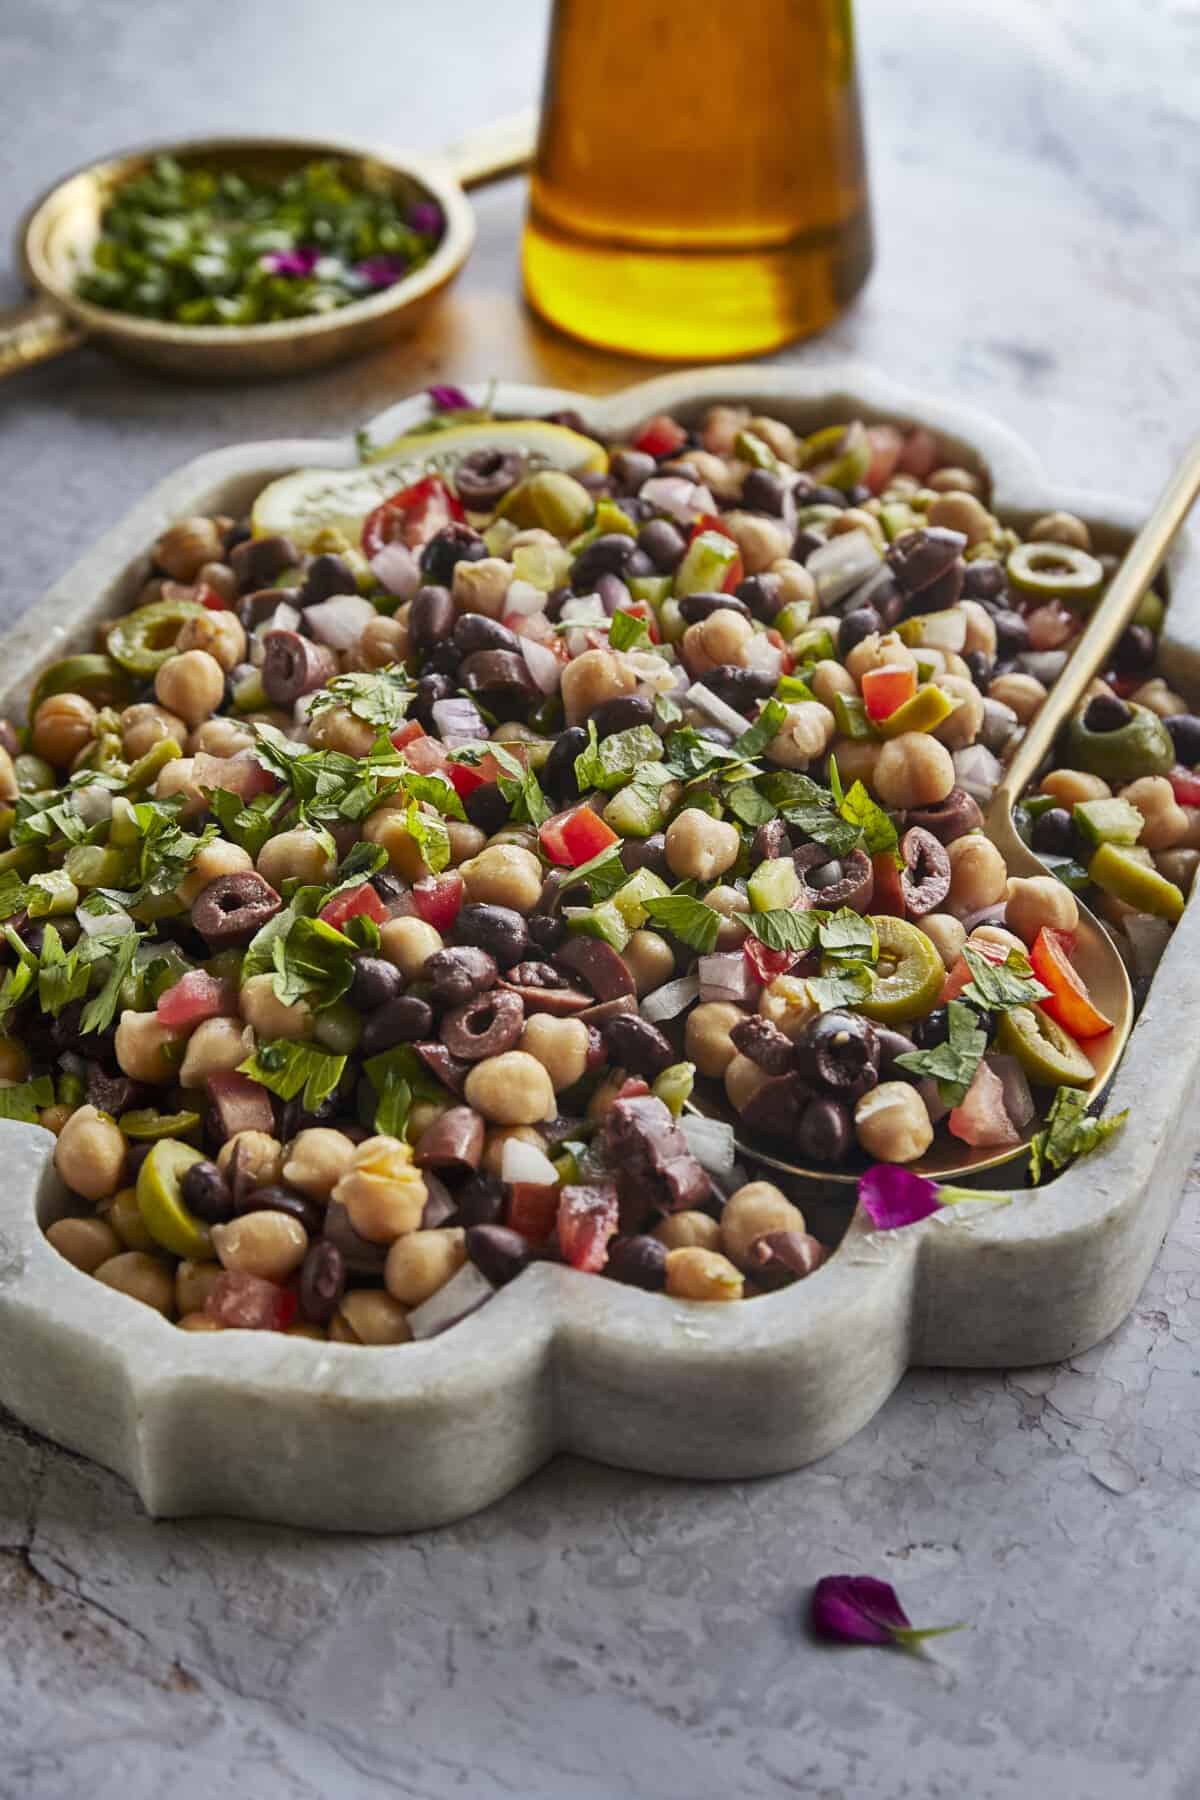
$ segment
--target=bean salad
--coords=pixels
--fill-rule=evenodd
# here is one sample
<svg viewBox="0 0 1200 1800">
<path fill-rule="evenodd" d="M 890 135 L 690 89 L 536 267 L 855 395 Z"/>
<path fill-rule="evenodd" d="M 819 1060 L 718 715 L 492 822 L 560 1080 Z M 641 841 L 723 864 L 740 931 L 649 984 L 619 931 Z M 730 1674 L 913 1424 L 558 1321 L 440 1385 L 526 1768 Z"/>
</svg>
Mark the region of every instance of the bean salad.
<svg viewBox="0 0 1200 1800">
<path fill-rule="evenodd" d="M 39 677 L 24 726 L 0 726 L 0 922 L 7 948 L 0 999 L 0 1115 L 48 1127 L 71 1206 L 47 1236 L 73 1265 L 193 1331 L 269 1329 L 350 1344 L 397 1344 L 441 1333 L 534 1263 L 551 1261 L 687 1301 L 738 1301 L 810 1276 L 829 1255 L 795 1202 L 737 1161 L 758 1147 L 833 1170 L 919 1162 L 937 1138 L 987 1150 L 1022 1145 L 1035 1127 L 1054 1167 L 1056 1123 L 1094 1079 L 1088 1048 L 1111 1028 L 1071 961 L 1080 895 L 1100 912 L 1143 991 L 1186 900 L 1200 857 L 1200 720 L 1155 669 L 1163 600 L 1151 593 L 1061 739 L 1054 765 L 1018 808 L 1018 826 L 1054 873 L 1014 878 L 982 828 L 986 804 L 1115 567 L 1077 516 L 1049 512 L 1021 533 L 992 513 L 984 476 L 951 464 L 927 429 L 837 420 L 806 436 L 744 407 L 714 406 L 693 428 L 659 415 L 623 444 L 603 445 L 576 415 L 500 420 L 440 392 L 442 412 L 349 470 L 299 470 L 266 486 L 247 517 L 185 517 L 162 533 L 130 610 Z"/>
</svg>

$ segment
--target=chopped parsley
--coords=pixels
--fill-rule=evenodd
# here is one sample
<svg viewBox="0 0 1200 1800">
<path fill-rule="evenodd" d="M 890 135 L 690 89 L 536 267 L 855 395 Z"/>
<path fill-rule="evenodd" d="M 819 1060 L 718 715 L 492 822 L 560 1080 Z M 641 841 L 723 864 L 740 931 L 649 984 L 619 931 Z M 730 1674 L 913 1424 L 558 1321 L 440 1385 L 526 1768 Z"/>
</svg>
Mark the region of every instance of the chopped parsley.
<svg viewBox="0 0 1200 1800">
<path fill-rule="evenodd" d="M 1128 1109 L 1108 1117 L 1088 1116 L 1088 1094 L 1078 1089 L 1060 1086 L 1047 1116 L 1045 1127 L 1034 1135 L 1030 1143 L 1030 1177 L 1035 1185 L 1041 1182 L 1048 1166 L 1056 1172 L 1060 1171 L 1070 1162 L 1091 1152 L 1123 1126 L 1128 1117 Z"/>
<path fill-rule="evenodd" d="M 258 1046 L 256 1052 L 239 1066 L 239 1072 L 245 1074 L 285 1101 L 290 1101 L 303 1092 L 302 1104 L 307 1111 L 314 1111 L 336 1090 L 346 1067 L 347 1056 L 326 1052 L 310 1044 L 286 1040 L 274 1040 Z"/>
<path fill-rule="evenodd" d="M 723 919 L 721 912 L 686 894 L 673 894 L 647 897 L 643 902 L 646 912 L 655 923 L 662 926 L 685 944 L 703 954 L 709 953 L 714 949 Z"/>
<path fill-rule="evenodd" d="M 987 1050 L 988 1038 L 971 1007 L 956 999 L 948 1004 L 948 1038 L 930 1049 L 902 1053 L 895 1060 L 900 1067 L 919 1078 L 932 1078 L 937 1084 L 939 1096 L 944 1105 L 954 1107 L 961 1103 Z"/>
<path fill-rule="evenodd" d="M 962 991 L 962 998 L 983 1010 L 1004 1011 L 1031 1005 L 1048 996 L 1049 991 L 1034 975 L 1027 957 L 1015 948 L 1010 948 L 1004 964 L 998 965 L 966 944 L 963 955 L 973 979 Z"/>
</svg>

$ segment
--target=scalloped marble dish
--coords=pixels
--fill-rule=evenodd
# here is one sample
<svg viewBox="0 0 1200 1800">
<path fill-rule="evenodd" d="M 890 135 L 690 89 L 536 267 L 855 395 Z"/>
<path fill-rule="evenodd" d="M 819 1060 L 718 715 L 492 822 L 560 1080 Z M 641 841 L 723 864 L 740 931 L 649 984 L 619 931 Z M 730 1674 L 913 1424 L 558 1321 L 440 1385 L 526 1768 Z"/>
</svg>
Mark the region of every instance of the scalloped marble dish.
<svg viewBox="0 0 1200 1800">
<path fill-rule="evenodd" d="M 412 1530 L 458 1519 L 506 1493 L 558 1449 L 657 1474 L 736 1479 L 794 1469 L 840 1446 L 880 1408 L 909 1365 L 1009 1366 L 1059 1361 L 1110 1334 L 1134 1304 L 1172 1217 L 1200 1135 L 1200 1108 L 1192 1102 L 1200 1048 L 1181 1022 L 1200 1015 L 1200 909 L 1191 907 L 1174 934 L 1109 1095 L 1111 1108 L 1133 1107 L 1132 1121 L 1084 1165 L 1003 1209 L 958 1207 L 905 1230 L 879 1235 L 857 1214 L 833 1257 L 814 1277 L 774 1295 L 728 1306 L 678 1302 L 546 1264 L 533 1267 L 465 1322 L 433 1341 L 372 1350 L 257 1333 L 184 1334 L 149 1310 L 79 1273 L 52 1250 L 41 1229 L 68 1206 L 50 1161 L 51 1137 L 37 1127 L 0 1122 L 0 1401 L 31 1427 L 122 1474 L 154 1515 L 227 1514 L 337 1530 Z M 839 415 L 926 423 L 946 441 L 953 461 L 989 470 L 996 509 L 1011 516 L 1067 507 L 1090 521 L 1102 548 L 1118 546 L 1139 521 L 1136 505 L 1051 484 L 1031 451 L 1004 428 L 955 406 L 935 404 L 864 369 L 803 370 L 745 367 L 678 373 L 602 399 L 500 383 L 493 404 L 507 415 L 576 407 L 599 429 L 617 433 L 659 409 L 692 417 L 715 399 L 744 399 L 805 429 Z M 265 481 L 301 464 L 352 464 L 349 439 L 249 443 L 199 457 L 165 480 L 52 589 L 0 646 L 8 679 L 0 707 L 16 710 L 41 666 L 90 639 L 95 622 L 123 608 L 146 575 L 146 547 L 180 514 L 242 510 Z M 1172 598 L 1160 655 L 1165 674 L 1200 688 L 1200 555 L 1184 534 L 1170 562 Z M 381 442 L 424 415 L 423 396 L 388 409 L 370 429 Z"/>
</svg>

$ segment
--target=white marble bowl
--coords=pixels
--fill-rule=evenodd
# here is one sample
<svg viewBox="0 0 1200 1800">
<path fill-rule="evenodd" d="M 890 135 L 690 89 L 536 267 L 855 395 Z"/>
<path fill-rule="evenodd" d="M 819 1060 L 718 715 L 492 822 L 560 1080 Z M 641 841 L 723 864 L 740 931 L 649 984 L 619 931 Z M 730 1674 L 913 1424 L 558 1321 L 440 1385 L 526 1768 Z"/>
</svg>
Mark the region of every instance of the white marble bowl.
<svg viewBox="0 0 1200 1800">
<path fill-rule="evenodd" d="M 1200 1005 L 1200 912 L 1191 908 L 1175 933 L 1111 1090 L 1110 1107 L 1134 1107 L 1132 1121 L 1087 1162 L 1003 1209 L 963 1207 L 884 1235 L 856 1215 L 838 1251 L 815 1276 L 779 1294 L 729 1306 L 677 1302 L 550 1265 L 536 1266 L 449 1334 L 416 1345 L 370 1350 L 256 1333 L 184 1334 L 144 1307 L 80 1274 L 53 1251 L 40 1229 L 67 1207 L 45 1131 L 0 1123 L 0 1400 L 30 1426 L 121 1473 L 154 1515 L 223 1513 L 333 1529 L 400 1530 L 439 1525 L 488 1504 L 561 1448 L 626 1467 L 700 1478 L 738 1478 L 793 1469 L 837 1447 L 873 1416 L 909 1365 L 1008 1366 L 1054 1361 L 1082 1351 L 1113 1330 L 1133 1305 L 1172 1217 L 1200 1132 L 1192 1091 L 1199 1053 L 1191 1026 Z M 749 367 L 672 374 L 605 399 L 500 384 L 493 404 L 508 415 L 577 407 L 598 429 L 618 433 L 660 408 L 691 416 L 715 399 L 745 399 L 804 428 L 839 415 L 927 422 L 967 465 L 987 465 L 1000 512 L 1031 516 L 1057 506 L 1081 513 L 1113 544 L 1138 524 L 1138 506 L 1050 484 L 1034 455 L 1006 430 L 953 405 L 933 404 L 866 370 L 814 371 Z M 96 620 L 125 608 L 146 572 L 146 549 L 170 521 L 184 513 L 243 510 L 263 482 L 300 464 L 351 464 L 355 448 L 349 439 L 252 443 L 202 456 L 166 479 L 49 592 L 4 642 L 4 713 L 17 708 L 42 665 L 90 639 Z M 1161 652 L 1166 672 L 1200 688 L 1200 564 L 1194 544 L 1182 540 L 1171 562 L 1172 602 Z M 391 407 L 370 429 L 378 443 L 424 414 L 424 398 Z"/>
</svg>

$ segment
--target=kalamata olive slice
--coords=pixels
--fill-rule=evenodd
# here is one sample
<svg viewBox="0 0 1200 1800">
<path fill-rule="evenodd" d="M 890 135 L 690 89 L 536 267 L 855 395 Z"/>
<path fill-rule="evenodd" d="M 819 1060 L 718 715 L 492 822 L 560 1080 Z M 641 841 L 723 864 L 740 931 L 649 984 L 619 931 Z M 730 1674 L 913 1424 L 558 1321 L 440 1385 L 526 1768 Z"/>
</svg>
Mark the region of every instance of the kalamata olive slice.
<svg viewBox="0 0 1200 1800">
<path fill-rule="evenodd" d="M 243 1131 L 258 1131 L 273 1134 L 274 1118 L 270 1095 L 266 1089 L 246 1075 L 234 1070 L 220 1070 L 209 1075 L 205 1083 L 209 1108 L 207 1125 L 210 1135 L 219 1144 Z"/>
<path fill-rule="evenodd" d="M 480 1171 L 469 1177 L 456 1191 L 458 1206 L 457 1223 L 467 1228 L 499 1221 L 504 1210 L 505 1192 L 503 1185 L 497 1177 Z"/>
<path fill-rule="evenodd" d="M 425 544 L 420 553 L 420 571 L 429 583 L 449 586 L 452 582 L 454 569 L 459 562 L 473 562 L 481 560 L 487 555 L 487 548 L 481 535 L 465 522 L 452 521 L 438 530 Z"/>
<path fill-rule="evenodd" d="M 299 1291 L 300 1311 L 305 1320 L 314 1324 L 327 1324 L 335 1312 L 346 1286 L 346 1266 L 344 1257 L 337 1244 L 328 1239 L 320 1239 L 310 1245 L 301 1268 Z"/>
<path fill-rule="evenodd" d="M 570 1017 L 583 1012 L 593 1005 L 593 997 L 581 989 L 571 986 L 563 975 L 546 964 L 526 964 L 515 965 L 502 985 L 517 996 L 521 1001 L 527 1014 L 541 1013 L 556 1017 Z M 553 984 L 537 979 L 531 979 L 531 972 L 546 970 L 558 978 Z"/>
<path fill-rule="evenodd" d="M 426 961 L 421 971 L 421 979 L 428 987 L 433 999 L 444 1006 L 458 1006 L 491 989 L 496 983 L 499 973 L 496 961 L 488 952 L 474 945 L 447 948 L 434 952 Z"/>
<path fill-rule="evenodd" d="M 453 629 L 453 642 L 462 657 L 466 658 L 487 650 L 502 650 L 519 653 L 519 641 L 515 634 L 498 620 L 484 614 L 472 612 L 459 615 Z"/>
<path fill-rule="evenodd" d="M 796 1072 L 767 1078 L 750 1096 L 741 1110 L 741 1116 L 750 1129 L 776 1141 L 791 1143 L 795 1139 L 801 1120 L 813 1097 L 812 1089 Z"/>
<path fill-rule="evenodd" d="M 905 595 L 913 596 L 942 578 L 959 558 L 967 543 L 966 535 L 943 527 L 923 527 L 901 532 L 888 547 L 885 561 Z"/>
<path fill-rule="evenodd" d="M 853 1135 L 848 1108 L 830 1096 L 818 1096 L 804 1111 L 796 1135 L 796 1145 L 801 1154 L 817 1162 L 836 1164 L 845 1160 L 853 1143 Z"/>
<path fill-rule="evenodd" d="M 433 1022 L 432 1009 L 427 1001 L 414 994 L 405 994 L 386 1003 L 367 1018 L 363 1026 L 359 1047 L 363 1055 L 369 1057 L 404 1043 L 412 1043 L 429 1036 Z"/>
<path fill-rule="evenodd" d="M 880 1045 L 874 1026 L 861 1015 L 838 1009 L 821 1014 L 807 1025 L 795 1042 L 796 1065 L 807 1078 L 820 1083 L 845 1099 L 856 1099 L 877 1084 L 880 1058 Z"/>
<path fill-rule="evenodd" d="M 767 1019 L 752 1014 L 736 1024 L 730 1034 L 734 1046 L 742 1054 L 747 1056 L 769 1075 L 778 1076 L 791 1072 L 794 1062 L 794 1051 L 792 1041 Z"/>
<path fill-rule="evenodd" d="M 773 1290 L 813 1273 L 827 1259 L 828 1250 L 808 1232 L 783 1230 L 766 1233 L 750 1245 L 749 1260 L 754 1266 L 754 1277 L 760 1284 Z"/>
<path fill-rule="evenodd" d="M 415 1146 L 413 1160 L 421 1169 L 438 1169 L 464 1173 L 477 1171 L 484 1149 L 485 1127 L 482 1116 L 469 1106 L 455 1106 L 443 1113 L 422 1133 Z"/>
<path fill-rule="evenodd" d="M 482 446 L 461 459 L 455 468 L 454 481 L 459 497 L 466 508 L 472 511 L 487 511 L 496 505 L 524 476 L 526 464 L 524 457 L 519 451 L 492 446 Z"/>
<path fill-rule="evenodd" d="M 223 949 L 243 946 L 282 908 L 281 896 L 254 870 L 219 876 L 207 885 L 196 898 L 191 909 L 191 923 L 209 946 Z"/>
<path fill-rule="evenodd" d="M 459 937 L 469 944 L 486 950 L 503 969 L 527 956 L 529 945 L 528 929 L 524 917 L 514 909 L 490 903 L 464 905 L 457 916 L 456 929 Z"/>
<path fill-rule="evenodd" d="M 785 820 L 777 817 L 769 820 L 757 828 L 751 847 L 751 865 L 755 866 L 762 861 L 775 860 L 791 853 L 791 841 Z"/>
<path fill-rule="evenodd" d="M 496 1224 L 485 1223 L 469 1226 L 465 1232 L 465 1245 L 468 1258 L 488 1280 L 501 1287 L 515 1278 L 534 1258 L 534 1251 L 527 1239 L 513 1229 Z"/>
<path fill-rule="evenodd" d="M 470 1070 L 469 1064 L 453 1056 L 443 1043 L 429 1040 L 415 1043 L 413 1047 L 419 1057 L 434 1076 L 453 1092 L 460 1095 L 464 1092 L 466 1077 Z"/>
<path fill-rule="evenodd" d="M 663 1032 L 633 1012 L 611 1016 L 600 1028 L 612 1062 L 651 1082 L 677 1059 L 672 1045 Z"/>
<path fill-rule="evenodd" d="M 620 854 L 623 867 L 631 874 L 645 867 L 665 880 L 671 878 L 665 850 L 665 833 L 656 832 L 643 839 L 627 838 L 621 843 Z"/>
<path fill-rule="evenodd" d="M 281 1186 L 266 1186 L 251 1189 L 238 1201 L 236 1210 L 239 1215 L 254 1212 L 265 1211 L 280 1212 L 301 1224 L 310 1237 L 316 1236 L 322 1227 L 323 1207 L 313 1197 L 294 1192 Z"/>
<path fill-rule="evenodd" d="M 906 596 L 906 609 L 911 614 L 930 613 L 948 609 L 956 604 L 961 596 L 962 582 L 966 566 L 962 559 L 957 559 L 937 580 L 913 594 Z"/>
<path fill-rule="evenodd" d="M 604 1001 L 635 993 L 635 983 L 627 966 L 616 950 L 598 938 L 580 935 L 569 939 L 555 955 L 555 964 L 582 978 L 599 1000 Z"/>
<path fill-rule="evenodd" d="M 974 797 L 961 788 L 955 786 L 943 801 L 909 811 L 906 815 L 907 825 L 927 831 L 945 846 L 982 825 L 983 818 L 982 811 Z"/>
<path fill-rule="evenodd" d="M 362 1237 L 351 1224 L 345 1204 L 331 1200 L 326 1207 L 323 1224 L 323 1241 L 334 1246 L 342 1257 L 345 1268 L 356 1273 L 377 1275 L 382 1272 L 389 1246 L 381 1243 L 375 1243 Z"/>
<path fill-rule="evenodd" d="M 815 881 L 811 878 L 818 870 L 826 871 L 832 862 L 829 853 L 822 845 L 804 845 L 793 853 L 793 859 L 802 883 L 802 892 L 798 905 L 802 911 L 817 907 L 830 910 L 845 908 L 865 912 L 870 905 L 874 891 L 874 873 L 871 861 L 864 851 L 857 848 L 841 859 L 841 879 Z"/>
<path fill-rule="evenodd" d="M 637 1014 L 637 1003 L 634 994 L 618 996 L 591 1006 L 577 1016 L 585 1023 L 593 1027 L 602 1028 L 610 1021 L 618 1016 Z"/>
<path fill-rule="evenodd" d="M 951 864 L 944 845 L 930 832 L 918 826 L 910 826 L 900 838 L 900 849 L 905 865 L 900 874 L 900 883 L 906 910 L 910 917 L 919 918 L 938 909 L 944 902 L 949 892 L 951 880 Z"/>
<path fill-rule="evenodd" d="M 508 989 L 496 988 L 445 1014 L 441 1023 L 441 1038 L 452 1055 L 469 1062 L 499 1055 L 513 1048 L 520 1037 L 524 1024 L 524 1007 L 518 995 Z"/>
<path fill-rule="evenodd" d="M 894 1028 L 877 1023 L 874 1027 L 880 1047 L 879 1075 L 881 1080 L 910 1078 L 896 1066 L 896 1059 L 901 1055 L 914 1052 L 917 1046 L 914 1040 Z"/>
<path fill-rule="evenodd" d="M 442 1179 L 431 1170 L 425 1169 L 423 1173 L 427 1197 L 422 1213 L 420 1230 L 434 1230 L 451 1222 L 458 1211 L 456 1199 Z"/>
<path fill-rule="evenodd" d="M 290 630 L 271 630 L 263 637 L 264 657 L 261 672 L 262 687 L 267 697 L 275 705 L 290 707 L 300 698 L 321 688 L 339 672 L 338 655 L 331 649 Z"/>
<path fill-rule="evenodd" d="M 778 680 L 778 675 L 765 669 L 745 668 L 731 664 L 722 664 L 708 671 L 703 677 L 703 685 L 727 704 L 739 711 L 745 711 L 757 700 L 769 698 L 773 693 Z"/>
</svg>

